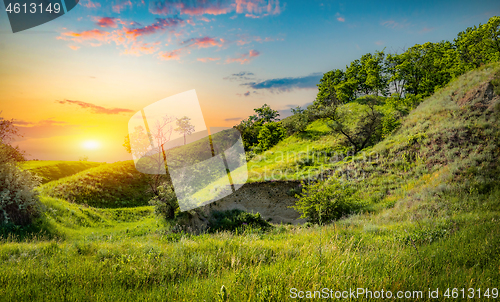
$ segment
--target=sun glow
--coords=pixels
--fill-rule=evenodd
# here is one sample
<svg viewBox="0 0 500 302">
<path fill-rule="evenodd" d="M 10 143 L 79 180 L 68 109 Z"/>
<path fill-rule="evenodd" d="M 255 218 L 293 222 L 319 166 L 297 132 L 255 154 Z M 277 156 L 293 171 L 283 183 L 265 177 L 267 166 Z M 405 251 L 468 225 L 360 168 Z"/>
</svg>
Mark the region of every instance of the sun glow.
<svg viewBox="0 0 500 302">
<path fill-rule="evenodd" d="M 100 143 L 96 141 L 85 141 L 82 145 L 84 149 L 93 150 L 98 149 L 100 147 Z"/>
</svg>

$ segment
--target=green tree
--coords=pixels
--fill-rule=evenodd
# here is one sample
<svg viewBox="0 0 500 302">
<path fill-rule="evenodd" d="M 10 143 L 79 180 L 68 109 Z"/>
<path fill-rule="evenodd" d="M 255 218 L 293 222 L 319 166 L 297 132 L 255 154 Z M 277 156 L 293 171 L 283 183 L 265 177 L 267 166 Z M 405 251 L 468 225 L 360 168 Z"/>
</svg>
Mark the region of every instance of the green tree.
<svg viewBox="0 0 500 302">
<path fill-rule="evenodd" d="M 190 135 L 195 131 L 195 127 L 190 123 L 190 118 L 189 118 L 186 116 L 184 116 L 184 117 L 176 119 L 176 126 L 178 127 L 173 130 L 179 132 L 184 135 L 184 145 L 186 145 L 186 135 Z"/>
<path fill-rule="evenodd" d="M 274 110 L 268 105 L 264 104 L 262 107 L 254 109 L 256 115 L 252 115 L 247 119 L 243 120 L 235 127 L 241 134 L 244 145 L 245 150 L 249 150 L 259 144 L 258 136 L 263 125 L 270 122 L 274 122 L 279 121 L 279 115 L 278 111 Z"/>
<path fill-rule="evenodd" d="M 259 148 L 263 151 L 270 149 L 273 146 L 286 137 L 286 132 L 284 128 L 280 122 L 269 122 L 262 126 L 258 135 Z"/>
<path fill-rule="evenodd" d="M 383 114 L 379 111 L 375 109 L 375 104 L 376 100 L 370 98 L 366 106 L 368 108 L 359 116 L 355 116 L 348 110 L 344 108 L 337 108 L 329 117 L 330 120 L 327 125 L 334 132 L 342 135 L 347 139 L 349 146 L 350 144 L 353 148 L 354 155 L 363 149 L 377 142 L 380 138 L 382 134 L 382 120 Z M 353 123 L 352 120 L 356 120 Z"/>
</svg>

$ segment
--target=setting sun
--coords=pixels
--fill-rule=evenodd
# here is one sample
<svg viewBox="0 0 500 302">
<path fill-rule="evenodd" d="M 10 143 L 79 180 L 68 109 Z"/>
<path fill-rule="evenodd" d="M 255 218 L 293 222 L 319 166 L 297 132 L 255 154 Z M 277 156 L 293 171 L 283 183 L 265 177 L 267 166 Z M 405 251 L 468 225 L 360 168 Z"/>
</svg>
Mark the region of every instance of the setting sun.
<svg viewBox="0 0 500 302">
<path fill-rule="evenodd" d="M 98 149 L 100 147 L 100 143 L 96 141 L 85 141 L 82 145 L 85 149 L 92 150 Z"/>
</svg>

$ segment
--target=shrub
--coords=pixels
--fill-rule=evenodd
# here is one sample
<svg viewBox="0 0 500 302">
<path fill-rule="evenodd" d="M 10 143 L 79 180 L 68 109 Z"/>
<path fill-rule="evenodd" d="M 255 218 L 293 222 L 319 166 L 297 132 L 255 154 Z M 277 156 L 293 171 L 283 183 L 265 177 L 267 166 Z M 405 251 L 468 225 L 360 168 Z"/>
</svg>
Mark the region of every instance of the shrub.
<svg viewBox="0 0 500 302">
<path fill-rule="evenodd" d="M 299 133 L 305 131 L 310 120 L 309 114 L 305 112 L 298 112 L 293 115 L 287 118 L 282 120 L 281 122 L 284 128 L 285 128 L 288 136 L 292 135 L 295 133 Z"/>
<path fill-rule="evenodd" d="M 275 122 L 269 122 L 262 127 L 258 135 L 258 139 L 259 143 L 258 147 L 263 151 L 265 151 L 269 149 L 275 145 L 280 141 L 286 137 L 286 132 L 281 123 Z"/>
<path fill-rule="evenodd" d="M 254 228 L 258 228 L 266 230 L 271 228 L 272 226 L 266 221 L 261 217 L 260 213 L 253 214 L 242 211 L 237 209 L 226 211 L 213 211 L 209 221 L 209 232 L 228 231 L 236 231 L 237 229 Z"/>
<path fill-rule="evenodd" d="M 5 226 L 11 225 L 18 226 L 24 226 L 30 224 L 33 218 L 39 214 L 39 204 L 38 193 L 34 191 L 34 188 L 39 185 L 40 179 L 28 171 L 21 170 L 17 167 L 15 162 L 10 156 L 10 149 L 5 145 L 0 142 L 0 225 Z"/>
<path fill-rule="evenodd" d="M 170 185 L 163 185 L 158 187 L 158 193 L 148 202 L 155 207 L 155 214 L 164 218 L 169 219 L 174 218 L 175 212 L 178 208 L 178 204 L 176 195 Z"/>
<path fill-rule="evenodd" d="M 301 194 L 295 195 L 298 199 L 294 208 L 302 214 L 300 218 L 307 218 L 308 221 L 314 223 L 322 223 L 338 219 L 347 214 L 351 213 L 354 209 L 355 205 L 349 198 L 353 192 L 352 188 L 345 186 L 337 180 L 333 178 L 331 178 L 326 181 L 318 182 L 306 185 L 305 184 Z"/>
</svg>

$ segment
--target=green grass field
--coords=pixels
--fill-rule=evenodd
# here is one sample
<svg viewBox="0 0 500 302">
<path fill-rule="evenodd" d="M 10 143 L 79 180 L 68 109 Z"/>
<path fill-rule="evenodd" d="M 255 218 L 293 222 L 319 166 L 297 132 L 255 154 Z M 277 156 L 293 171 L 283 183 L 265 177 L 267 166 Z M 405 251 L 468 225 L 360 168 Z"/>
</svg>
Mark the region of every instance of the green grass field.
<svg viewBox="0 0 500 302">
<path fill-rule="evenodd" d="M 336 173 L 346 186 L 352 189 L 351 200 L 359 206 L 354 214 L 333 222 L 323 221 L 322 225 L 276 225 L 269 231 L 248 228 L 242 233 L 191 234 L 172 232 L 174 226 L 154 216 L 152 207 L 144 206 L 117 208 L 118 202 L 102 202 L 99 208 L 86 206 L 89 202 L 124 181 L 126 164 L 103 165 L 45 185 L 41 188 L 44 213 L 38 222 L 38 236 L 21 234 L 3 238 L 0 245 L 0 298 L 6 301 L 279 301 L 292 300 L 293 288 L 313 294 L 326 288 L 341 292 L 356 288 L 414 295 L 404 301 L 417 300 L 422 290 L 421 300 L 445 300 L 447 288 L 450 299 L 455 291 L 459 300 L 465 300 L 473 288 L 475 300 L 481 301 L 498 295 L 500 276 L 500 183 L 499 175 L 500 131 L 500 100 L 498 96 L 487 102 L 480 98 L 468 98 L 468 92 L 491 80 L 500 69 L 500 64 L 492 64 L 464 75 L 430 97 L 404 119 L 401 127 L 383 141 L 365 151 L 378 157 L 351 156 L 328 163 L 326 167 Z M 321 161 L 314 160 L 317 151 L 341 149 L 320 120 L 310 124 L 306 133 L 289 137 L 249 164 L 249 171 L 276 171 L 299 164 L 295 177 L 305 174 L 309 167 L 322 167 Z M 270 160 L 286 151 L 308 151 L 303 165 L 296 159 Z M 432 299 L 427 295 L 439 287 L 439 299 Z M 221 286 L 226 289 L 227 299 L 221 298 Z M 87 192 L 81 185 L 95 183 Z M 368 298 L 357 296 L 361 300 L 378 300 Z"/>
<path fill-rule="evenodd" d="M 21 169 L 28 170 L 36 174 L 41 177 L 42 184 L 75 174 L 77 173 L 104 164 L 102 163 L 82 161 L 27 161 L 21 163 Z"/>
</svg>

